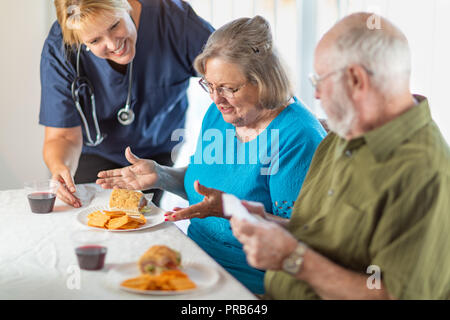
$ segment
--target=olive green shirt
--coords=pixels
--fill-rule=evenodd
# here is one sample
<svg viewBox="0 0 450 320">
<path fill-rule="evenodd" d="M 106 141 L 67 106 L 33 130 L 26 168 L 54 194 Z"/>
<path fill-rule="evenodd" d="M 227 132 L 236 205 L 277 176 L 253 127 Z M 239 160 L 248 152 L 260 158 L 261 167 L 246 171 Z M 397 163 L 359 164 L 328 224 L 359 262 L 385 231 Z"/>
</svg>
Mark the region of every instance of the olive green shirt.
<svg viewBox="0 0 450 320">
<path fill-rule="evenodd" d="M 340 266 L 371 277 L 374 271 L 367 268 L 373 265 L 380 267 L 382 284 L 392 296 L 399 299 L 450 299 L 450 150 L 431 116 L 427 100 L 423 97 L 416 96 L 420 103 L 388 123 L 365 134 L 361 137 L 347 141 L 331 132 L 320 144 L 314 156 L 300 194 L 296 201 L 288 228 L 295 237 Z M 307 283 L 296 279 L 282 271 L 267 271 L 265 278 L 266 295 L 275 299 L 318 299 L 319 297 Z"/>
</svg>

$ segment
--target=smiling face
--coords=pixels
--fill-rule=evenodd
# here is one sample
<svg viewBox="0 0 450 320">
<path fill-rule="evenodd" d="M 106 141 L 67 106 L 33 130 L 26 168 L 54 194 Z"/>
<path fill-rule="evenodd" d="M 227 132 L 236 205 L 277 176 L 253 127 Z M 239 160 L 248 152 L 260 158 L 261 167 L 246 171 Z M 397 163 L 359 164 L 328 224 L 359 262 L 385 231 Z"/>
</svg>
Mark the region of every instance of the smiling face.
<svg viewBox="0 0 450 320">
<path fill-rule="evenodd" d="M 217 93 L 216 89 L 210 95 L 213 100 L 222 114 L 224 121 L 232 124 L 237 127 L 251 127 L 257 125 L 258 121 L 263 118 L 267 110 L 263 109 L 259 104 L 259 100 L 258 87 L 254 84 L 248 81 L 244 74 L 236 64 L 230 63 L 220 58 L 211 58 L 206 61 L 204 79 L 215 88 L 222 87 L 232 89 L 241 88 L 235 92 L 233 98 L 226 98 Z"/>
<path fill-rule="evenodd" d="M 135 55 L 135 49 L 137 37 L 137 30 L 129 14 L 123 10 L 118 10 L 114 12 L 103 12 L 95 17 L 91 22 L 86 24 L 79 32 L 82 41 L 97 57 L 110 60 L 121 65 L 125 65 L 131 62 Z"/>
</svg>

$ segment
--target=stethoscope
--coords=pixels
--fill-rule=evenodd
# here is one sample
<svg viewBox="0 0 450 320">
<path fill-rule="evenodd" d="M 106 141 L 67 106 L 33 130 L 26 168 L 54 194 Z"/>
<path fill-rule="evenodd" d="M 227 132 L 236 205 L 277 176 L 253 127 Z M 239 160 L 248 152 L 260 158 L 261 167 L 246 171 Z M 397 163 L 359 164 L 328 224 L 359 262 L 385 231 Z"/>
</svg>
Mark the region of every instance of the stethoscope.
<svg viewBox="0 0 450 320">
<path fill-rule="evenodd" d="M 78 48 L 76 66 L 77 75 L 71 86 L 72 96 L 76 107 L 79 113 L 85 129 L 87 141 L 84 143 L 88 146 L 95 147 L 102 143 L 106 136 L 106 134 L 102 134 L 99 126 L 96 111 L 96 107 L 94 89 L 91 83 L 87 77 L 80 76 L 80 69 L 79 71 L 80 62 L 81 44 Z M 133 60 L 129 66 L 128 74 L 129 78 L 128 93 L 126 103 L 124 107 L 118 111 L 117 116 L 119 123 L 125 126 L 130 125 L 135 120 L 135 115 L 130 104 L 131 100 L 131 96 L 133 68 Z M 89 126 L 84 113 L 81 107 L 79 95 L 80 91 L 83 87 L 86 87 L 91 100 L 92 110 L 92 116 L 96 132 L 96 137 L 95 141 L 92 139 Z"/>
</svg>

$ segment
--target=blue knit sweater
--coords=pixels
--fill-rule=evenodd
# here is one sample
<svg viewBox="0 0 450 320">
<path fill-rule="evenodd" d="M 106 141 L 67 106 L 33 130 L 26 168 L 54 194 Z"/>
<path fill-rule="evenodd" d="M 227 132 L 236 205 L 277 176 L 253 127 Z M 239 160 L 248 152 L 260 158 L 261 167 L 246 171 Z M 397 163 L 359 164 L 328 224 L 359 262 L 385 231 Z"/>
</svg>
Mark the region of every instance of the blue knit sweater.
<svg viewBox="0 0 450 320">
<path fill-rule="evenodd" d="M 204 198 L 194 190 L 194 183 L 196 179 L 204 186 L 217 189 L 234 195 L 241 199 L 255 201 L 263 203 L 266 211 L 284 218 L 289 218 L 295 201 L 298 195 L 316 148 L 326 134 L 319 122 L 296 98 L 295 101 L 282 111 L 256 139 L 245 143 L 236 138 L 234 126 L 224 121 L 220 112 L 215 104 L 211 105 L 204 118 L 195 153 L 191 158 L 185 177 L 184 184 L 190 205 L 201 202 Z M 233 236 L 228 219 L 209 217 L 204 219 L 192 218 L 188 230 L 188 236 L 255 294 L 264 294 L 264 271 L 253 268 L 248 265 L 241 243 Z"/>
</svg>

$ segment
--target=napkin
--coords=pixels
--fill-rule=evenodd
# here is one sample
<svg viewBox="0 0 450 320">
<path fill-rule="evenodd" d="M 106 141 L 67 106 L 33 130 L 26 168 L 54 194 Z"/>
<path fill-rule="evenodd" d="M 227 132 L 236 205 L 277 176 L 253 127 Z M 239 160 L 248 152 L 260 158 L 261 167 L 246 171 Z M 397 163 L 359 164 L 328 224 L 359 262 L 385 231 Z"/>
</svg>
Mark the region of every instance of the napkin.
<svg viewBox="0 0 450 320">
<path fill-rule="evenodd" d="M 76 191 L 74 194 L 81 202 L 83 207 L 88 206 L 94 198 L 97 191 L 97 189 L 95 185 L 94 185 L 81 184 L 76 186 Z"/>
<path fill-rule="evenodd" d="M 252 214 L 243 206 L 241 202 L 236 196 L 229 194 L 224 193 L 222 196 L 222 200 L 224 213 L 225 216 L 237 217 L 239 219 L 245 220 L 249 222 L 257 224 L 264 220 L 263 218 L 257 215 Z"/>
</svg>

